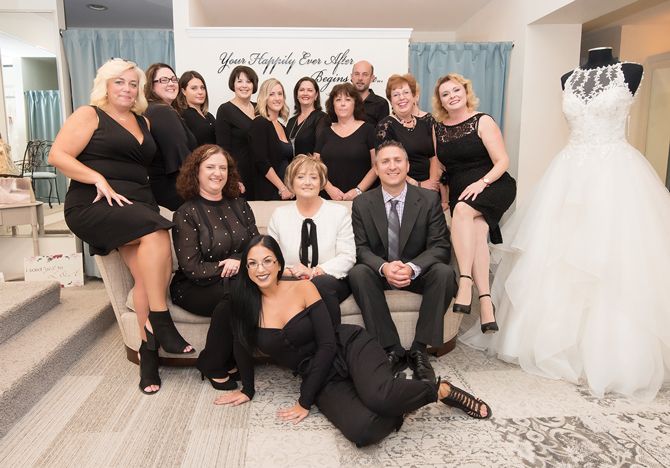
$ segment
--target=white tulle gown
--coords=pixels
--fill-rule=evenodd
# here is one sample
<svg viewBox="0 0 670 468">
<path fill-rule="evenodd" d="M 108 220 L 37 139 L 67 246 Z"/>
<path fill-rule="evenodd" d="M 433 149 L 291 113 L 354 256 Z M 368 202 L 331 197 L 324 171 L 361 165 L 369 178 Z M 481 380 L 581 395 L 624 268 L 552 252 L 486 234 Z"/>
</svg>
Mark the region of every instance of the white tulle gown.
<svg viewBox="0 0 670 468">
<path fill-rule="evenodd" d="M 520 365 L 525 371 L 547 377 L 586 384 L 597 397 L 612 391 L 650 401 L 670 374 L 670 195 L 644 157 L 626 141 L 625 132 L 627 117 L 634 98 L 625 82 L 620 63 L 591 70 L 576 69 L 566 83 L 563 95 L 563 110 L 571 130 L 568 144 L 553 160 L 528 203 L 511 217 L 502 228 L 504 243 L 493 247 L 493 262 L 499 262 L 491 288 L 501 332 L 483 336 L 477 323 L 460 338 L 464 343 Z"/>
</svg>

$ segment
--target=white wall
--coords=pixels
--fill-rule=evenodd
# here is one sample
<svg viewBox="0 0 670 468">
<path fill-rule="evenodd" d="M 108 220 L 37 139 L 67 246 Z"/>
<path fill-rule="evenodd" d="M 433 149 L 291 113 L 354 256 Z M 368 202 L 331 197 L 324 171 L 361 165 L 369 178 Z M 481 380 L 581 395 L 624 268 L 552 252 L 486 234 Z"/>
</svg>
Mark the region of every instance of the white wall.
<svg viewBox="0 0 670 468">
<path fill-rule="evenodd" d="M 259 83 L 270 77 L 278 78 L 284 86 L 287 96 L 287 103 L 293 114 L 293 86 L 302 76 L 312 76 L 319 82 L 322 94 L 322 105 L 333 86 L 340 82 L 348 81 L 353 63 L 365 59 L 374 64 L 377 80 L 371 87 L 377 95 L 385 96 L 385 79 L 392 74 L 408 70 L 408 47 L 411 29 L 291 28 L 234 28 L 190 27 L 191 19 L 201 14 L 198 10 L 189 10 L 188 2 L 175 2 L 173 6 L 176 70 L 178 75 L 189 69 L 198 70 L 206 79 L 210 97 L 210 106 L 214 114 L 219 105 L 233 97 L 233 93 L 228 88 L 228 80 L 231 70 L 238 64 L 250 65 L 259 76 Z M 279 61 L 276 65 L 264 62 L 259 63 L 259 58 Z"/>
<path fill-rule="evenodd" d="M 22 73 L 23 87 L 24 91 L 35 90 L 58 90 L 58 77 L 56 60 L 47 58 L 21 58 L 22 66 Z"/>
<path fill-rule="evenodd" d="M 552 158 L 567 140 L 567 129 L 562 116 L 561 101 L 560 76 L 578 66 L 581 37 L 581 24 L 633 2 L 632 0 L 493 0 L 456 31 L 456 40 L 461 41 L 514 41 L 514 48 L 511 55 L 506 94 L 505 125 L 505 140 L 511 162 L 510 172 L 517 176 L 518 188 L 517 200 L 522 203 L 529 195 Z"/>
</svg>

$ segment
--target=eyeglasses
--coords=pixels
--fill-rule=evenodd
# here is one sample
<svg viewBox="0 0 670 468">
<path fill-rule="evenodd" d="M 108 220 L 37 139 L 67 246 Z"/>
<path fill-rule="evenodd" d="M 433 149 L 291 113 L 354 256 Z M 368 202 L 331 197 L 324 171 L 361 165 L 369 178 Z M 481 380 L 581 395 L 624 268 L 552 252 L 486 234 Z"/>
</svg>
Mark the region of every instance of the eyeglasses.
<svg viewBox="0 0 670 468">
<path fill-rule="evenodd" d="M 249 261 L 246 266 L 248 270 L 252 270 L 254 271 L 258 269 L 260 264 L 261 265 L 262 265 L 264 269 L 269 270 L 276 262 L 277 264 L 277 260 L 273 258 L 268 257 L 263 260 L 259 263 L 258 263 L 254 261 Z"/>
<path fill-rule="evenodd" d="M 178 78 L 175 76 L 174 76 L 170 78 L 166 77 L 162 77 L 153 81 L 153 83 L 159 82 L 159 83 L 164 85 L 170 83 L 168 82 L 176 83 L 178 82 Z"/>
</svg>

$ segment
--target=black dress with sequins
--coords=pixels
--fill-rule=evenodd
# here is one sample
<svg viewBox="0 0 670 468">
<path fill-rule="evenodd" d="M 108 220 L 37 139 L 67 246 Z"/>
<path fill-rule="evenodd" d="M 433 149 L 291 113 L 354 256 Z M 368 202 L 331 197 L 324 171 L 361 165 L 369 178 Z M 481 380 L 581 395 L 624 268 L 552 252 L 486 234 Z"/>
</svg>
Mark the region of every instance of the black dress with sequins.
<svg viewBox="0 0 670 468">
<path fill-rule="evenodd" d="M 219 262 L 229 258 L 240 259 L 242 252 L 250 240 L 258 234 L 253 212 L 247 202 L 241 198 L 212 201 L 199 197 L 186 201 L 173 215 L 174 226 L 172 236 L 179 267 L 172 280 L 170 290 L 173 303 L 196 315 L 211 316 L 213 309 L 228 291 L 228 279 L 220 277 L 223 267 L 219 266 Z"/>
</svg>

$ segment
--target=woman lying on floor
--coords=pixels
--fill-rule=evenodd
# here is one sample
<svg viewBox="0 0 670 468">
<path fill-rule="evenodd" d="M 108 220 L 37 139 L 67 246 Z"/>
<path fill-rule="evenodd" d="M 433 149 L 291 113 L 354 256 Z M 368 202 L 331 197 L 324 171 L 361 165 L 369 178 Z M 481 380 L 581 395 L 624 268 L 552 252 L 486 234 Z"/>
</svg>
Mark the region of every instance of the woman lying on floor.
<svg viewBox="0 0 670 468">
<path fill-rule="evenodd" d="M 360 447 L 378 442 L 402 425 L 404 415 L 438 400 L 449 406 L 457 407 L 476 419 L 487 419 L 493 413 L 487 404 L 445 381 L 410 380 L 394 378 L 384 350 L 372 336 L 359 326 L 343 324 L 333 329 L 328 312 L 312 282 L 281 281 L 284 259 L 276 241 L 271 236 L 258 236 L 250 242 L 241 259 L 239 280 L 232 290 L 234 345 L 235 355 L 244 388 L 217 397 L 214 403 L 234 406 L 250 401 L 255 394 L 252 352 L 258 350 L 268 355 L 278 363 L 300 374 L 302 378 L 300 397 L 293 407 L 282 409 L 277 413 L 282 420 L 297 423 L 306 418 L 313 403 L 350 440 Z"/>
</svg>

